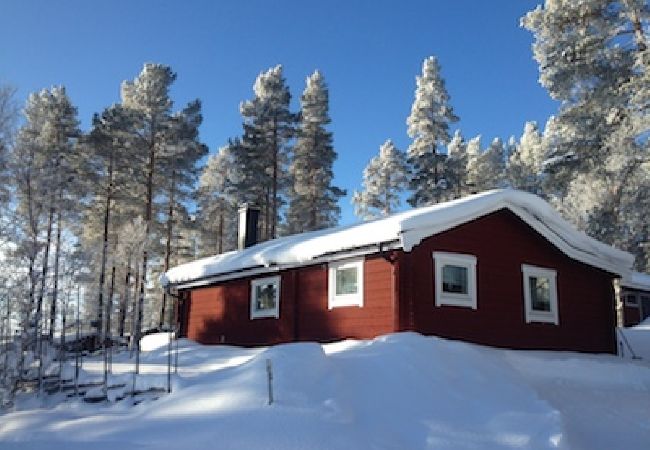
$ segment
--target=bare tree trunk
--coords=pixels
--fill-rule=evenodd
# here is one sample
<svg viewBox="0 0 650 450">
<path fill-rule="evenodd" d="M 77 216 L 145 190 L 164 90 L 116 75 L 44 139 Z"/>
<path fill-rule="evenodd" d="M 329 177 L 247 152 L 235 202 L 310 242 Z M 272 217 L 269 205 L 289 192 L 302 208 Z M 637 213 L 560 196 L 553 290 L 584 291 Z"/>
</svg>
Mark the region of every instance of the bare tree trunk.
<svg viewBox="0 0 650 450">
<path fill-rule="evenodd" d="M 55 247 L 54 276 L 54 282 L 51 306 L 50 311 L 50 322 L 49 337 L 51 342 L 54 342 L 54 331 L 56 318 L 58 295 L 59 264 L 60 257 L 61 237 L 61 213 L 59 209 L 56 220 L 57 228 Z"/>
<path fill-rule="evenodd" d="M 125 325 L 127 310 L 129 302 L 130 287 L 131 265 L 131 257 L 130 253 L 127 257 L 127 264 L 125 280 L 123 297 L 121 300 L 119 322 L 119 334 L 120 338 L 124 338 Z"/>
<path fill-rule="evenodd" d="M 147 281 L 148 259 L 148 247 L 147 242 L 151 229 L 152 216 L 153 186 L 153 182 L 155 167 L 155 159 L 156 155 L 155 150 L 155 123 L 151 123 L 151 132 L 149 146 L 149 161 L 147 177 L 147 198 L 145 212 L 145 241 L 143 247 L 141 282 L 140 287 L 136 328 L 135 342 L 136 346 L 135 374 L 139 374 L 140 354 L 140 341 L 142 322 L 145 288 Z M 135 376 L 133 382 L 133 388 L 135 391 Z"/>
<path fill-rule="evenodd" d="M 166 249 L 164 263 L 164 272 L 169 271 L 171 252 L 171 245 L 173 233 L 173 222 L 174 202 L 176 185 L 175 184 L 176 171 L 174 168 L 172 172 L 170 193 L 169 196 L 169 203 L 167 223 Z M 166 291 L 163 289 L 161 309 L 159 323 L 159 329 L 162 330 L 164 325 L 167 299 Z"/>
<path fill-rule="evenodd" d="M 103 312 L 104 306 L 103 304 L 106 266 L 109 241 L 109 229 L 113 183 L 113 169 L 114 163 L 113 152 L 111 151 L 109 159 L 108 176 L 108 183 L 106 191 L 104 218 L 103 242 L 99 283 L 98 292 L 98 305 L 96 329 L 98 341 L 103 343 Z"/>
<path fill-rule="evenodd" d="M 129 349 L 132 353 L 134 349 L 137 323 L 138 305 L 138 298 L 139 286 L 141 281 L 140 274 L 140 266 L 139 261 L 135 261 L 136 270 L 134 288 L 133 300 L 131 316 L 130 327 L 130 332 Z M 133 356 L 131 353 L 131 357 Z"/>
<path fill-rule="evenodd" d="M 39 362 L 38 367 L 38 391 L 39 397 L 42 393 L 43 369 L 43 355 L 42 334 L 43 330 L 42 325 L 42 307 L 45 291 L 45 287 L 47 278 L 49 257 L 49 252 L 51 244 L 51 239 L 53 223 L 53 217 L 55 212 L 54 201 L 54 196 L 52 196 L 52 204 L 49 211 L 47 233 L 47 237 L 42 266 L 42 273 L 41 286 L 37 303 L 35 327 L 37 331 L 37 353 Z"/>
<path fill-rule="evenodd" d="M 272 187 L 272 194 L 271 198 L 272 202 L 272 217 L 270 239 L 276 238 L 277 216 L 278 206 L 277 202 L 278 184 L 279 147 L 277 133 L 277 118 L 274 117 L 273 124 L 273 164 Z"/>
<path fill-rule="evenodd" d="M 218 254 L 224 253 L 223 252 L 223 242 L 224 238 L 223 234 L 224 228 L 224 219 L 223 208 L 222 208 L 219 215 L 219 222 L 218 231 L 219 235 L 218 242 Z"/>
</svg>

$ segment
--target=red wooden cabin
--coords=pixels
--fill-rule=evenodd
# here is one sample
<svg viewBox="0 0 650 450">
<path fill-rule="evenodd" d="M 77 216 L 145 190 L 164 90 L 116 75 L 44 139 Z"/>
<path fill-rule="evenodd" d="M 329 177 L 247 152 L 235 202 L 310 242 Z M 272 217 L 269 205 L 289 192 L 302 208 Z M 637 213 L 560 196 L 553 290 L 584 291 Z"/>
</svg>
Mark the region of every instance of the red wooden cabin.
<svg viewBox="0 0 650 450">
<path fill-rule="evenodd" d="M 263 345 L 294 341 L 331 341 L 349 338 L 372 338 L 382 334 L 408 330 L 505 348 L 569 350 L 592 352 L 615 352 L 616 312 L 613 279 L 629 272 L 633 256 L 600 243 L 569 226 L 545 201 L 533 195 L 514 190 L 496 190 L 359 224 L 280 238 L 233 252 L 202 259 L 171 269 L 161 279 L 168 289 L 176 290 L 181 298 L 180 317 L 181 335 L 200 342 L 245 345 Z M 240 229 L 255 229 L 248 222 Z"/>
</svg>

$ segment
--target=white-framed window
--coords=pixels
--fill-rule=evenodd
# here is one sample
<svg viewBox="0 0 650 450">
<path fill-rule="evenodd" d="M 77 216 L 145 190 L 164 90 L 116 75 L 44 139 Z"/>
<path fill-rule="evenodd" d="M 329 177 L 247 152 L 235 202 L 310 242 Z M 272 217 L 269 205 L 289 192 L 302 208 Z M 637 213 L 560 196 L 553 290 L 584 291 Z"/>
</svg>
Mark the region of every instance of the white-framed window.
<svg viewBox="0 0 650 450">
<path fill-rule="evenodd" d="M 634 307 L 638 307 L 639 303 L 637 295 L 634 293 L 627 293 L 625 294 L 624 295 L 624 300 L 625 306 Z"/>
<path fill-rule="evenodd" d="M 535 322 L 539 322 L 559 324 L 557 285 L 557 272 L 552 269 L 539 267 L 523 264 L 522 267 L 525 310 L 525 317 L 526 323 Z"/>
<path fill-rule="evenodd" d="M 340 261 L 329 263 L 328 270 L 328 308 L 330 309 L 338 307 L 351 306 L 363 307 L 363 291 L 364 287 L 363 266 L 364 258 Z"/>
<path fill-rule="evenodd" d="M 473 309 L 477 309 L 476 257 L 472 255 L 443 252 L 433 252 L 433 257 L 435 269 L 435 306 L 447 305 L 469 307 Z"/>
<path fill-rule="evenodd" d="M 274 317 L 279 319 L 280 285 L 281 276 L 275 276 L 259 279 L 255 279 L 251 281 L 251 302 L 250 315 L 251 319 Z"/>
</svg>

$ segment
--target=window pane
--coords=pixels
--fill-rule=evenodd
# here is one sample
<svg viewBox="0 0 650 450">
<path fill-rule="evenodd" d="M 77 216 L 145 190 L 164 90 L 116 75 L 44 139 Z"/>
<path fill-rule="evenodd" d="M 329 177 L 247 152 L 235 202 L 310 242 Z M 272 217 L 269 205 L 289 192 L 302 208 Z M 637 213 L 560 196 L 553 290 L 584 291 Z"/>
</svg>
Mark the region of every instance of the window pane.
<svg viewBox="0 0 650 450">
<path fill-rule="evenodd" d="M 276 286 L 273 282 L 268 284 L 256 286 L 256 308 L 258 311 L 261 310 L 274 309 L 276 305 Z"/>
<path fill-rule="evenodd" d="M 536 311 L 551 312 L 550 289 L 550 279 L 546 277 L 542 277 L 530 276 L 529 281 L 530 293 L 532 310 Z"/>
<path fill-rule="evenodd" d="M 444 265 L 442 271 L 443 282 L 442 287 L 443 292 L 451 293 L 466 294 L 468 293 L 468 270 L 466 267 L 449 265 Z"/>
<path fill-rule="evenodd" d="M 358 293 L 357 271 L 357 267 L 351 267 L 347 268 L 341 268 L 336 270 L 336 295 L 354 294 Z"/>
</svg>

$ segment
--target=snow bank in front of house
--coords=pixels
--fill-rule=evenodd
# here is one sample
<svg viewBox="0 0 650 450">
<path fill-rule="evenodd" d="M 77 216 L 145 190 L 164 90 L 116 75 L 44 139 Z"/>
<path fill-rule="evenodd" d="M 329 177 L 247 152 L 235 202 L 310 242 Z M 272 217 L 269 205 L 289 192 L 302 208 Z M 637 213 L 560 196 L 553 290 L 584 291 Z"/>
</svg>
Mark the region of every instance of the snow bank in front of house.
<svg viewBox="0 0 650 450">
<path fill-rule="evenodd" d="M 75 401 L 9 413 L 0 418 L 0 448 L 101 449 L 157 449 L 200 448 L 309 450 L 322 449 L 484 449 L 491 450 L 572 448 L 593 450 L 646 449 L 650 440 L 650 366 L 607 355 L 582 355 L 577 353 L 505 351 L 411 333 L 399 333 L 367 341 L 346 341 L 332 344 L 298 343 L 251 349 L 226 346 L 202 346 L 181 339 L 179 373 L 173 377 L 173 393 L 132 406 L 130 399 L 114 404 L 85 404 Z M 167 357 L 166 349 L 160 348 L 143 355 L 140 386 L 164 386 Z M 128 351 L 114 356 L 114 377 L 129 377 Z M 274 404 L 268 406 L 267 359 L 272 364 Z M 84 364 L 85 371 L 99 375 L 103 363 L 92 359 Z"/>
<path fill-rule="evenodd" d="M 161 332 L 159 333 L 154 333 L 146 335 L 140 339 L 140 347 L 143 352 L 147 352 L 158 349 L 165 346 L 169 344 L 170 337 L 174 335 L 167 332 Z"/>
<path fill-rule="evenodd" d="M 567 222 L 547 203 L 537 196 L 516 189 L 494 190 L 431 206 L 414 209 L 387 217 L 362 223 L 289 236 L 264 242 L 241 251 L 234 251 L 190 262 L 170 269 L 160 279 L 163 285 L 176 284 L 247 269 L 278 267 L 307 263 L 325 255 L 396 241 L 405 251 L 409 251 L 423 239 L 503 208 L 509 208 L 570 256 L 590 264 L 616 273 L 629 271 L 633 260 L 631 255 L 603 244 L 576 230 Z"/>
</svg>

